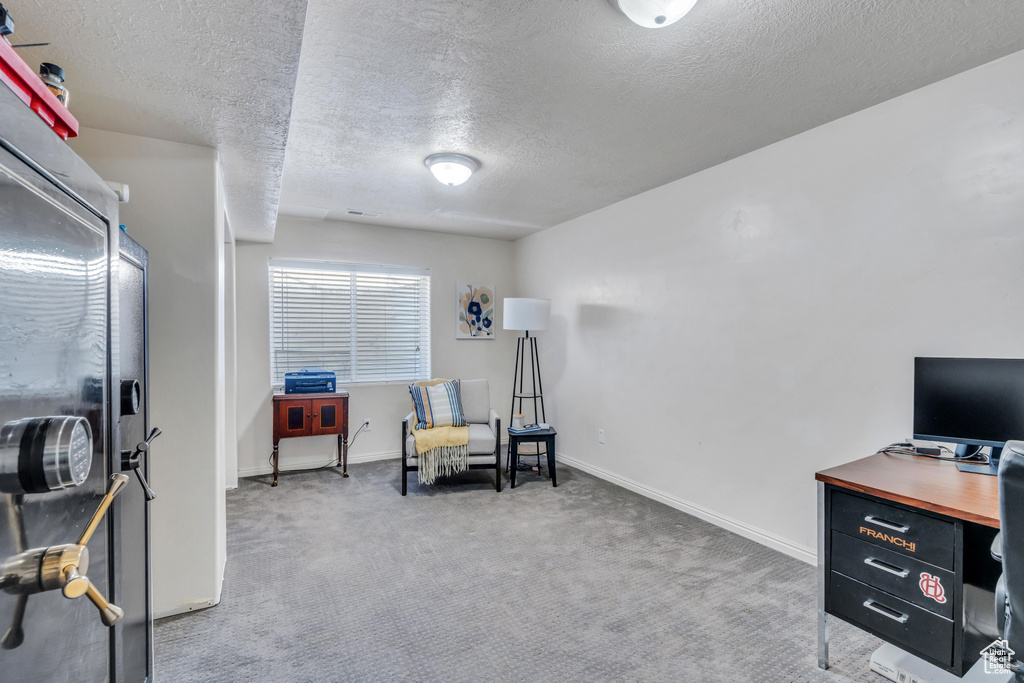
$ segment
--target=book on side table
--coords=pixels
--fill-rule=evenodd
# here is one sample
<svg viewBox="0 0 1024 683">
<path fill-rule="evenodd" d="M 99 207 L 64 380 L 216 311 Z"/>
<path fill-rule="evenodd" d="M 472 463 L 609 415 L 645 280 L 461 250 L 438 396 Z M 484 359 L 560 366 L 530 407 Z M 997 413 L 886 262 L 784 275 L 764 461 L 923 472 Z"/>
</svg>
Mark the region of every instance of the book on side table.
<svg viewBox="0 0 1024 683">
<path fill-rule="evenodd" d="M 509 427 L 507 431 L 511 434 L 527 434 L 536 432 L 540 432 L 551 428 L 548 423 L 541 423 L 539 424 L 533 424 L 525 425 L 521 428 Z"/>
</svg>

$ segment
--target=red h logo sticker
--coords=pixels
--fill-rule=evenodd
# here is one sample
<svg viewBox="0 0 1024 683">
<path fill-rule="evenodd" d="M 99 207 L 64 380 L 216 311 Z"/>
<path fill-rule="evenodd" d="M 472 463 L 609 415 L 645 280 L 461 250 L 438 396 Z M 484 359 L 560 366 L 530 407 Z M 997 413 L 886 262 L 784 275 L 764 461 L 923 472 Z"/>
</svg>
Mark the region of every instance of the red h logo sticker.
<svg viewBox="0 0 1024 683">
<path fill-rule="evenodd" d="M 919 586 L 925 596 L 930 598 L 941 604 L 946 603 L 946 598 L 944 594 L 944 589 L 937 576 L 933 576 L 927 573 L 921 573 L 920 576 Z"/>
</svg>

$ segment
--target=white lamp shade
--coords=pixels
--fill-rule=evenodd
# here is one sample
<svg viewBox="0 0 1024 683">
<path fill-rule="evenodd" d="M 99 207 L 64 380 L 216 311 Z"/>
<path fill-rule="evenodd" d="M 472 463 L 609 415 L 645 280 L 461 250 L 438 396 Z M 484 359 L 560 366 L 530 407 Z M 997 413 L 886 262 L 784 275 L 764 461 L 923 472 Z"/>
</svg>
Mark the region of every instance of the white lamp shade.
<svg viewBox="0 0 1024 683">
<path fill-rule="evenodd" d="M 503 328 L 509 330 L 543 330 L 549 328 L 550 314 L 550 300 L 546 299 L 520 298 L 504 298 L 503 303 Z"/>
<path fill-rule="evenodd" d="M 677 21 L 690 11 L 695 4 L 697 0 L 612 0 L 625 15 L 636 24 L 648 28 L 659 28 L 667 26 Z"/>
</svg>

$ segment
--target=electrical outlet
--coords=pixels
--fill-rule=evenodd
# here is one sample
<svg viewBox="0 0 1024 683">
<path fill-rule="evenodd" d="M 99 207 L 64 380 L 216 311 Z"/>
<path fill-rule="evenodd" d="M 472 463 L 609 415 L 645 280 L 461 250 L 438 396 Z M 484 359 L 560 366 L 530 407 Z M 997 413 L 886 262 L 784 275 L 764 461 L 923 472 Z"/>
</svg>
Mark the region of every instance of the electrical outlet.
<svg viewBox="0 0 1024 683">
<path fill-rule="evenodd" d="M 371 419 L 367 418 L 368 419 L 364 419 L 363 423 L 364 431 L 370 431 L 372 430 L 371 423 Z"/>
<path fill-rule="evenodd" d="M 598 432 L 598 441 L 601 445 L 605 443 L 605 430 L 603 429 L 599 429 Z"/>
</svg>

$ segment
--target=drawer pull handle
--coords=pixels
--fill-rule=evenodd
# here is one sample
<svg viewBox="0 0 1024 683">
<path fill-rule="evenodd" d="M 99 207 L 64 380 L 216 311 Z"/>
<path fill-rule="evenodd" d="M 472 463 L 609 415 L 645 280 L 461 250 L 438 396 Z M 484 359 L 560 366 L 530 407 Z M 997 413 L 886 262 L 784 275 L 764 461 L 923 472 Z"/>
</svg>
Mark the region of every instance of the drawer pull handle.
<svg viewBox="0 0 1024 683">
<path fill-rule="evenodd" d="M 866 558 L 863 563 L 874 568 L 884 571 L 902 578 L 906 578 L 909 574 L 909 570 L 899 568 L 877 560 L 873 558 Z"/>
<path fill-rule="evenodd" d="M 905 533 L 910 530 L 909 526 L 897 524 L 878 518 L 872 515 L 864 516 L 864 521 L 879 526 L 902 533 Z"/>
<path fill-rule="evenodd" d="M 863 606 L 873 611 L 902 624 L 908 620 L 909 616 L 880 604 L 876 603 L 872 600 L 868 600 L 863 603 Z"/>
</svg>

